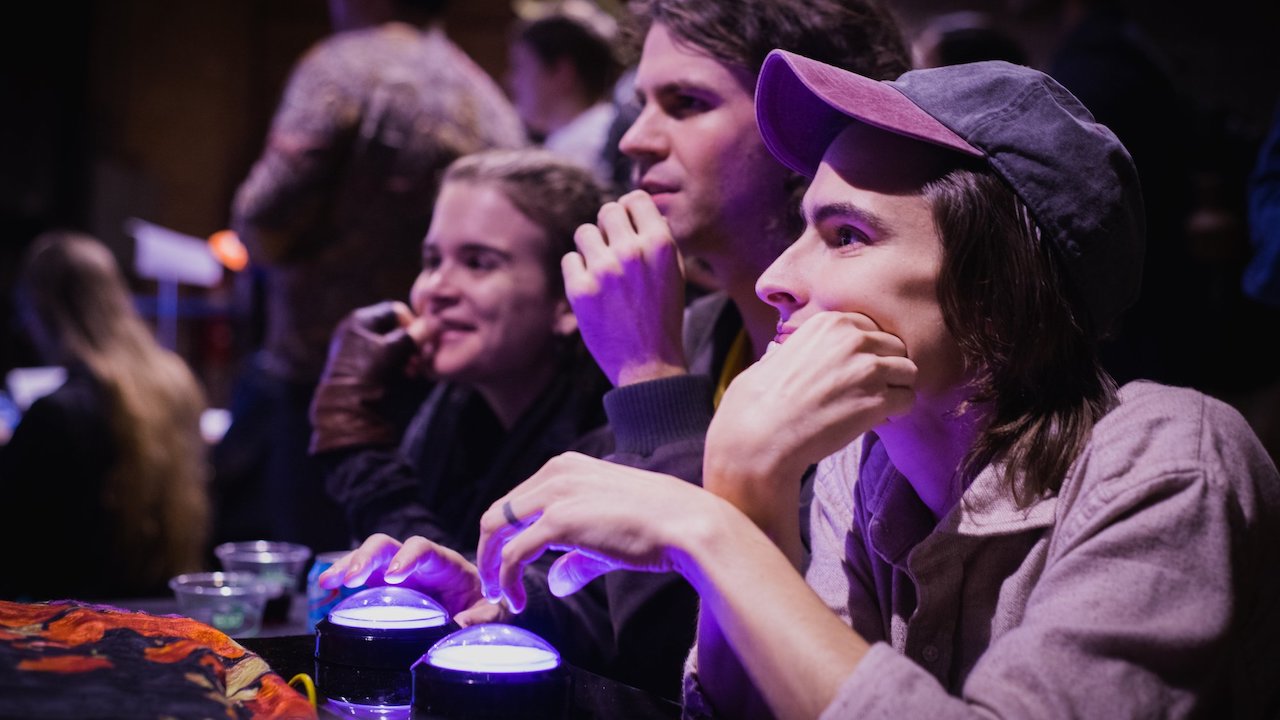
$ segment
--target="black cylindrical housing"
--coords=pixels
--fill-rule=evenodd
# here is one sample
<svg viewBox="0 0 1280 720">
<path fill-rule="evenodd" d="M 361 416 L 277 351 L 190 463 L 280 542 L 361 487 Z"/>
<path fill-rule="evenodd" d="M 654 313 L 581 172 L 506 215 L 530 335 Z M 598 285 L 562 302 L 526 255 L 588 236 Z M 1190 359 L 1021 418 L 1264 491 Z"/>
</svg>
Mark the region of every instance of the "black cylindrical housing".
<svg viewBox="0 0 1280 720">
<path fill-rule="evenodd" d="M 318 691 L 326 697 L 352 703 L 372 705 L 409 705 L 412 700 L 412 664 L 436 642 L 459 627 L 452 622 L 433 627 L 405 629 L 374 629 L 336 624 L 325 618 L 316 625 L 315 678 Z"/>
<path fill-rule="evenodd" d="M 436 667 L 424 659 L 413 666 L 413 704 L 417 718 L 448 718 L 452 720 L 505 720 L 509 718 L 526 718 L 530 720 L 561 720 L 568 717 L 571 695 L 571 677 L 562 665 L 548 670 L 520 673 L 472 672 Z"/>
</svg>

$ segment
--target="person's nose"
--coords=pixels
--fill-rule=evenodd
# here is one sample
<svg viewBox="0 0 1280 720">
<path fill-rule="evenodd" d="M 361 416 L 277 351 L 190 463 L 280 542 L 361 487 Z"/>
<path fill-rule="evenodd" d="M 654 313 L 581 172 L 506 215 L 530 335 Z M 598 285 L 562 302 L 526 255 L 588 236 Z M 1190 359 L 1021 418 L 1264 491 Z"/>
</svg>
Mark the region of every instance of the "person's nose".
<svg viewBox="0 0 1280 720">
<path fill-rule="evenodd" d="M 457 303 L 460 297 L 460 291 L 453 273 L 447 263 L 434 268 L 421 270 L 411 290 L 411 306 L 416 314 L 421 315 L 430 312 L 436 312 Z"/>
<path fill-rule="evenodd" d="M 803 281 L 802 263 L 804 250 L 802 241 L 797 241 L 786 250 L 762 273 L 756 284 L 756 294 L 761 300 L 777 309 L 784 321 L 807 303 L 807 295 Z"/>
<path fill-rule="evenodd" d="M 640 165 L 645 161 L 652 162 L 669 154 L 669 138 L 664 117 L 655 102 L 648 102 L 619 141 L 619 151 Z"/>
</svg>

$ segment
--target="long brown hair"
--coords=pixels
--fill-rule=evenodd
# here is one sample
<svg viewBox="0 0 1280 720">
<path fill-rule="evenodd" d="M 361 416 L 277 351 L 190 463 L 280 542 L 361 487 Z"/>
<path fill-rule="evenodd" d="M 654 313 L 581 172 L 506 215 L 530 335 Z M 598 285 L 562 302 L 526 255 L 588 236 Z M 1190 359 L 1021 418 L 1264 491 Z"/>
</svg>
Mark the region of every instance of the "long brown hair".
<svg viewBox="0 0 1280 720">
<path fill-rule="evenodd" d="M 186 364 L 175 354 L 161 347 L 133 306 L 125 281 L 111 250 L 90 236 L 54 231 L 38 237 L 27 254 L 18 287 L 19 296 L 30 313 L 52 362 L 82 364 L 104 388 L 109 401 L 108 415 L 117 447 L 117 463 L 108 474 L 101 499 L 114 533 L 112 555 L 123 586 L 142 589 L 160 587 L 169 576 L 201 567 L 209 525 L 208 466 L 198 421 L 205 402 L 200 388 Z"/>
<path fill-rule="evenodd" d="M 962 472 L 968 476 L 995 459 L 1005 463 L 1004 475 L 1019 502 L 1025 504 L 1042 495 L 1057 491 L 1072 462 L 1086 443 L 1095 422 L 1115 404 L 1116 384 L 1099 363 L 1098 350 L 1062 265 L 1051 244 L 1043 241 L 1023 202 L 989 169 L 964 167 L 926 184 L 923 195 L 930 201 L 945 253 L 937 289 L 947 327 L 957 340 L 975 380 L 973 401 L 988 406 L 992 417 L 968 455 Z"/>
</svg>

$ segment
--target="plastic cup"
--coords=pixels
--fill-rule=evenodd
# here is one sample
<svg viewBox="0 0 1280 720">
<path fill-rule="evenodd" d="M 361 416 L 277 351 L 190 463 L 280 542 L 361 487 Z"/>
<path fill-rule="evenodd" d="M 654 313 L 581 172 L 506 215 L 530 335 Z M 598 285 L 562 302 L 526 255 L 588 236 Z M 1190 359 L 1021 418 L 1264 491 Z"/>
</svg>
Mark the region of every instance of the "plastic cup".
<svg viewBox="0 0 1280 720">
<path fill-rule="evenodd" d="M 292 543 L 269 541 L 226 542 L 217 546 L 214 551 L 225 572 L 252 572 L 272 587 L 267 603 L 266 616 L 267 621 L 285 621 L 288 617 L 292 596 L 299 583 L 299 578 L 312 552 L 306 546 Z"/>
<path fill-rule="evenodd" d="M 236 637 L 250 637 L 258 633 L 261 627 L 266 601 L 273 587 L 252 573 L 222 572 L 180 574 L 168 582 L 174 592 L 182 614 L 212 626 L 228 635 Z"/>
</svg>

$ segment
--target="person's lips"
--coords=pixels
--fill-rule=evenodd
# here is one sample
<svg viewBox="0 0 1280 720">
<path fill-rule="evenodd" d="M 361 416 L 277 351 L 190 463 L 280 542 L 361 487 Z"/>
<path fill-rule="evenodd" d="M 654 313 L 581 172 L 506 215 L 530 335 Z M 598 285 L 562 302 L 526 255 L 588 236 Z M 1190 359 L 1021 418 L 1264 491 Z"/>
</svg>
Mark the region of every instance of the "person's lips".
<svg viewBox="0 0 1280 720">
<path fill-rule="evenodd" d="M 440 318 L 438 324 L 435 335 L 437 343 L 442 343 L 457 339 L 473 332 L 476 330 L 476 324 L 458 319 L 444 318 Z"/>
<path fill-rule="evenodd" d="M 794 333 L 798 326 L 794 326 L 779 322 L 776 327 L 776 331 L 773 342 L 781 345 L 788 339 L 790 335 Z"/>
<path fill-rule="evenodd" d="M 677 192 L 678 187 L 674 184 L 657 181 L 645 180 L 640 183 L 639 189 L 640 189 L 652 195 Z"/>
<path fill-rule="evenodd" d="M 661 208 L 664 203 L 669 201 L 672 195 L 679 191 L 679 187 L 673 183 L 658 180 L 648 179 L 644 179 L 639 183 L 638 188 L 649 194 L 657 205 Z"/>
</svg>

